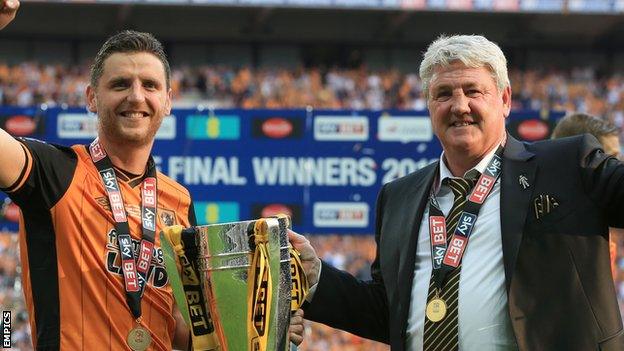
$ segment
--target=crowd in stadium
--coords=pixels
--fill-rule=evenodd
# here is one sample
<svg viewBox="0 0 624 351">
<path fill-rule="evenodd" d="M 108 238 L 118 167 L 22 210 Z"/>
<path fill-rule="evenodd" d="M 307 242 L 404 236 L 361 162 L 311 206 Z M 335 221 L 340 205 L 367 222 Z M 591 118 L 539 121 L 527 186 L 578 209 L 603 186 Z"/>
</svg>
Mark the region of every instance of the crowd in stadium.
<svg viewBox="0 0 624 351">
<path fill-rule="evenodd" d="M 403 73 L 396 70 L 374 71 L 363 65 L 355 69 L 330 68 L 266 69 L 237 68 L 220 66 L 174 67 L 172 74 L 172 86 L 176 106 L 189 107 L 201 104 L 214 107 L 271 108 L 292 108 L 310 106 L 318 108 L 377 109 L 396 108 L 422 110 L 425 105 L 417 72 Z M 624 117 L 624 76 L 619 74 L 599 75 L 594 69 L 588 67 L 564 71 L 544 69 L 510 69 L 510 76 L 514 98 L 514 109 L 552 110 L 578 111 L 601 116 L 607 116 L 620 126 Z M 89 65 L 47 65 L 29 62 L 13 66 L 0 62 L 0 105 L 28 106 L 42 104 L 54 105 L 85 106 L 85 88 L 88 83 Z"/>
</svg>

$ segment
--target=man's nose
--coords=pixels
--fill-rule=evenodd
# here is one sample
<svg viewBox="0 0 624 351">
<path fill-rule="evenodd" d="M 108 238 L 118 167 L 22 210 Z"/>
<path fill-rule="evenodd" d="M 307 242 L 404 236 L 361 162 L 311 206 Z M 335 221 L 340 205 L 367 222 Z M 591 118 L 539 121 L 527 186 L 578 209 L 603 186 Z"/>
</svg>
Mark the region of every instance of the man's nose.
<svg viewBox="0 0 624 351">
<path fill-rule="evenodd" d="M 129 102 L 143 102 L 145 99 L 145 97 L 142 85 L 140 82 L 134 82 L 131 87 L 129 94 L 127 98 Z"/>
<path fill-rule="evenodd" d="M 455 93 L 457 94 L 453 94 L 452 100 L 451 111 L 454 115 L 456 115 L 460 116 L 465 114 L 470 113 L 469 99 L 462 93 Z"/>
</svg>

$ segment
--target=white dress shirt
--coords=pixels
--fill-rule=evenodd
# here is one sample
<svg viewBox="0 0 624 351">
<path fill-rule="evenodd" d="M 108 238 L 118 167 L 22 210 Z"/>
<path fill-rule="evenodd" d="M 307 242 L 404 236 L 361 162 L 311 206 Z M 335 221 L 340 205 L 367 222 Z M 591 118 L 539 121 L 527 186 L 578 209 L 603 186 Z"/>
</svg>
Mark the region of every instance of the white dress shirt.
<svg viewBox="0 0 624 351">
<path fill-rule="evenodd" d="M 517 350 L 517 346 L 510 322 L 505 284 L 505 278 L 502 247 L 500 215 L 500 178 L 481 208 L 463 257 L 459 286 L 459 308 L 458 315 L 459 351 L 488 351 Z M 423 350 L 423 335 L 425 318 L 425 309 L 432 268 L 427 206 L 423 216 L 419 231 L 407 331 L 406 350 L 417 351 Z M 441 161 L 437 181 L 434 185 L 437 190 L 436 198 L 443 213 L 447 215 L 453 204 L 454 196 L 449 187 L 441 184 L 442 179 L 453 176 L 443 161 Z M 495 148 L 474 168 L 482 173 L 496 150 Z"/>
</svg>

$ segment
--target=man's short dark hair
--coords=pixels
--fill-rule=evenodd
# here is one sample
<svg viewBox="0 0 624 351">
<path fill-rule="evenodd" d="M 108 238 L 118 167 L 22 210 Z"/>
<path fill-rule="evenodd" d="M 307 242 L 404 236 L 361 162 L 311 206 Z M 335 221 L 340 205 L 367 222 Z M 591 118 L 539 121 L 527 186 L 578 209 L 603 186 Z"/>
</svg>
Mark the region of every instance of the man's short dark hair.
<svg viewBox="0 0 624 351">
<path fill-rule="evenodd" d="M 116 53 L 139 53 L 143 52 L 150 53 L 157 57 L 163 65 L 165 72 L 167 90 L 170 88 L 170 83 L 171 69 L 162 45 L 152 34 L 148 33 L 129 30 L 125 30 L 112 36 L 103 44 L 95 58 L 91 71 L 90 83 L 92 87 L 96 87 L 103 73 L 105 60 L 112 55 Z"/>
<path fill-rule="evenodd" d="M 591 134 L 599 140 L 604 136 L 619 135 L 619 129 L 611 123 L 607 121 L 597 117 L 583 113 L 573 113 L 562 118 L 558 123 L 552 133 L 552 138 L 554 139 L 587 133 Z"/>
</svg>

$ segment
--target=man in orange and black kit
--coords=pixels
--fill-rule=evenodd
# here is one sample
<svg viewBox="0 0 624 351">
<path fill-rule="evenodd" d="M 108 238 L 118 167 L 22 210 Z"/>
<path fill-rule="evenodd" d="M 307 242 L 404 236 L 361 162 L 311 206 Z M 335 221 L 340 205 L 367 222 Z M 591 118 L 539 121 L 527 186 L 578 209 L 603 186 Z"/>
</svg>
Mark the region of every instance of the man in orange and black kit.
<svg viewBox="0 0 624 351">
<path fill-rule="evenodd" d="M 191 198 L 185 188 L 155 169 L 151 151 L 155 136 L 164 117 L 171 113 L 170 68 L 162 46 L 151 34 L 132 31 L 123 31 L 109 38 L 96 56 L 86 92 L 89 111 L 98 115 L 98 137 L 89 145 L 59 146 L 32 139 L 16 139 L 0 128 L 0 188 L 21 208 L 20 237 L 24 292 L 29 314 L 34 348 L 41 350 L 129 350 L 153 350 L 188 349 L 189 332 L 175 304 L 164 266 L 164 259 L 157 233 L 165 226 L 176 224 L 185 226 L 196 225 Z M 13 20 L 19 7 L 19 0 L 0 0 L 0 30 Z M 300 312 L 291 322 L 291 340 L 301 343 L 303 326 Z"/>
</svg>

